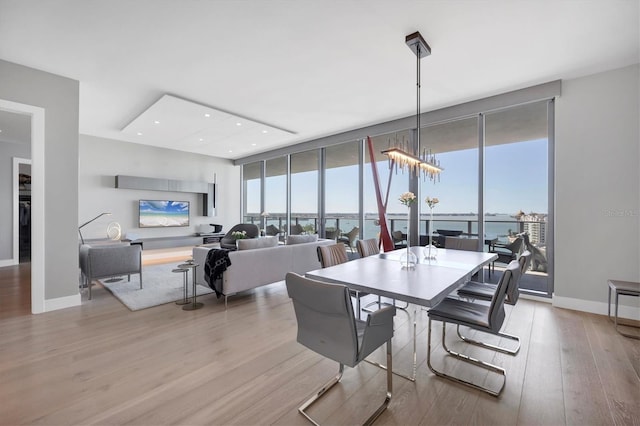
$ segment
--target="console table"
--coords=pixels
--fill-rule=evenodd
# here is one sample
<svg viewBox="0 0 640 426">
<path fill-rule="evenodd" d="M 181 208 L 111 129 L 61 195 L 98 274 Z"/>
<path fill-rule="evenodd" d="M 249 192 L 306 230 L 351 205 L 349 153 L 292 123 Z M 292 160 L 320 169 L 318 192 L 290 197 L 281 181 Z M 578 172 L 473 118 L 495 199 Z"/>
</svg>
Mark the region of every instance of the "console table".
<svg viewBox="0 0 640 426">
<path fill-rule="evenodd" d="M 168 248 L 188 246 L 195 246 L 217 242 L 226 234 L 224 233 L 219 233 L 215 234 L 179 236 L 159 237 L 140 238 L 133 240 L 122 240 L 127 241 L 131 244 L 137 244 L 141 245 L 143 250 Z"/>
</svg>

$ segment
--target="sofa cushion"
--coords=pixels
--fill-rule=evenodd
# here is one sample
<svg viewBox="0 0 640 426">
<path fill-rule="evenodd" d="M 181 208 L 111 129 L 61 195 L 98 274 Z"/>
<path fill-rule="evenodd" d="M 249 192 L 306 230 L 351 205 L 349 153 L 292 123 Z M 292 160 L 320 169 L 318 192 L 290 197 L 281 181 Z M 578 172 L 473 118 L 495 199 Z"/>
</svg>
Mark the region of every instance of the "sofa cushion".
<svg viewBox="0 0 640 426">
<path fill-rule="evenodd" d="M 317 234 L 311 234 L 309 235 L 288 235 L 286 240 L 286 244 L 288 245 L 299 244 L 304 243 L 315 242 L 319 239 Z"/>
<path fill-rule="evenodd" d="M 241 239 L 236 241 L 237 249 L 240 250 L 244 250 L 264 248 L 273 247 L 277 246 L 278 242 L 277 237 L 273 236 L 268 237 L 247 239 Z"/>
</svg>

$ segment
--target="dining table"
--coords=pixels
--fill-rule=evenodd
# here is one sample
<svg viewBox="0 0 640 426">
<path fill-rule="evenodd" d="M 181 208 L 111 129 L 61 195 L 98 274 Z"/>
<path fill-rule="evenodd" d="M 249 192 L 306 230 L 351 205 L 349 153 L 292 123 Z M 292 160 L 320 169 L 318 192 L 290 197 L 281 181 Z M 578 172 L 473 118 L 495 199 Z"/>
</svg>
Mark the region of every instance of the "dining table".
<svg viewBox="0 0 640 426">
<path fill-rule="evenodd" d="M 497 258 L 496 254 L 492 253 L 447 249 L 438 249 L 436 259 L 426 259 L 423 246 L 408 247 L 416 256 L 418 261 L 414 268 L 404 268 L 400 258 L 408 249 L 403 248 L 371 256 L 355 259 L 338 265 L 306 272 L 306 277 L 320 281 L 345 285 L 355 291 L 364 292 L 400 301 L 427 308 L 433 307 L 470 279 L 485 266 Z M 417 309 L 414 309 L 414 338 L 413 371 L 412 375 L 397 374 L 412 381 L 416 379 L 416 321 Z M 387 367 L 373 362 L 381 368 Z"/>
</svg>

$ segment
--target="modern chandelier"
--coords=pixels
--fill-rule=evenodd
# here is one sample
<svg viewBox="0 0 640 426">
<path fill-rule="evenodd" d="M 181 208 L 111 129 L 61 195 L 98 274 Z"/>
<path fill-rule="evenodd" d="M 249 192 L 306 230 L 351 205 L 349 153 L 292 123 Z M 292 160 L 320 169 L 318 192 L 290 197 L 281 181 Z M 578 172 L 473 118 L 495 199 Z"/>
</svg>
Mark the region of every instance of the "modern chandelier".
<svg viewBox="0 0 640 426">
<path fill-rule="evenodd" d="M 416 139 L 415 149 L 411 149 L 406 145 L 398 145 L 394 146 L 382 151 L 382 154 L 387 155 L 391 161 L 391 165 L 400 168 L 418 176 L 422 174 L 432 180 L 439 176 L 443 169 L 430 150 L 424 149 L 421 154 L 415 152 L 420 148 L 420 91 L 421 87 L 420 76 L 420 68 L 421 58 L 431 55 L 431 49 L 419 32 L 415 32 L 406 36 L 405 41 L 417 58 L 417 86 Z"/>
</svg>

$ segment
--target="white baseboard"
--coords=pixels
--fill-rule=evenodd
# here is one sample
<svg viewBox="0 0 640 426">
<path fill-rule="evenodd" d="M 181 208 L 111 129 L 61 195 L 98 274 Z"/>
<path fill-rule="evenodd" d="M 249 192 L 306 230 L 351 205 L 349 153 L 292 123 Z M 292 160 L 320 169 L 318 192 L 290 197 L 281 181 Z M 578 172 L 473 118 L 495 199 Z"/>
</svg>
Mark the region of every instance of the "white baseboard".
<svg viewBox="0 0 640 426">
<path fill-rule="evenodd" d="M 554 295 L 553 296 L 553 306 L 556 307 L 587 312 L 602 315 L 607 315 L 608 311 L 607 303 L 564 297 Z M 622 318 L 640 321 L 640 297 L 620 296 L 618 314 L 619 318 Z M 628 303 L 630 300 L 633 304 L 634 300 L 636 305 L 627 305 L 621 303 Z M 612 300 L 611 312 L 613 313 L 615 308 Z"/>
<path fill-rule="evenodd" d="M 79 292 L 78 294 L 59 298 L 51 299 L 45 299 L 45 305 L 44 312 L 47 312 L 81 305 L 81 296 Z"/>
<path fill-rule="evenodd" d="M 14 259 L 7 259 L 5 260 L 0 260 L 0 267 L 13 266 L 18 264 L 18 262 Z"/>
</svg>

